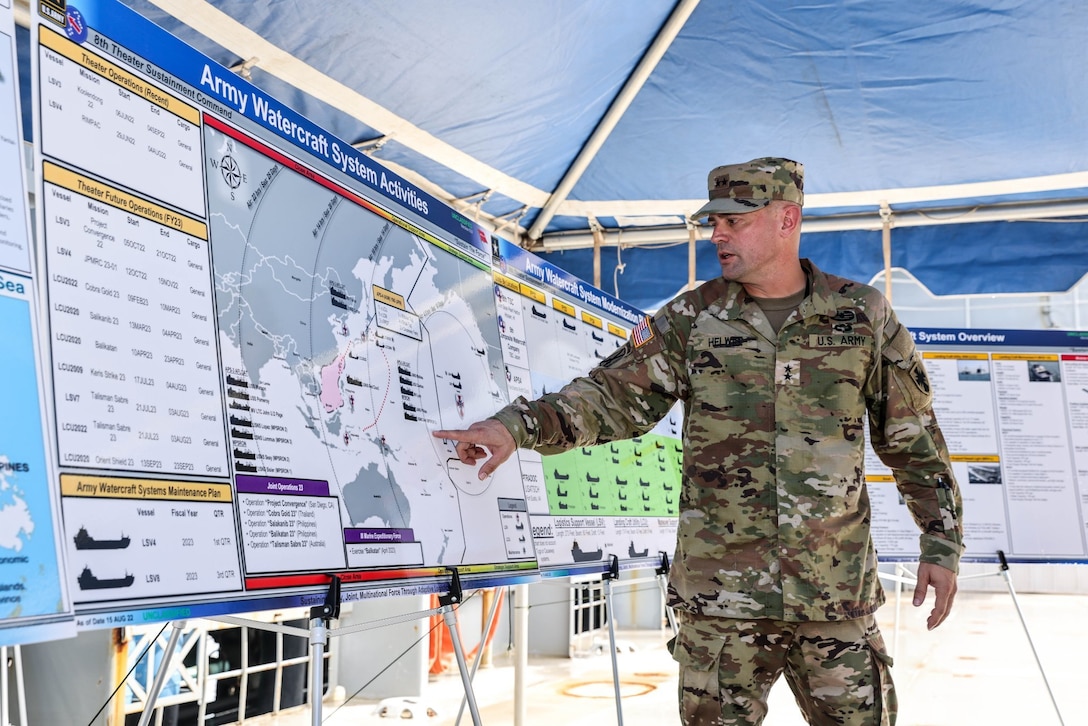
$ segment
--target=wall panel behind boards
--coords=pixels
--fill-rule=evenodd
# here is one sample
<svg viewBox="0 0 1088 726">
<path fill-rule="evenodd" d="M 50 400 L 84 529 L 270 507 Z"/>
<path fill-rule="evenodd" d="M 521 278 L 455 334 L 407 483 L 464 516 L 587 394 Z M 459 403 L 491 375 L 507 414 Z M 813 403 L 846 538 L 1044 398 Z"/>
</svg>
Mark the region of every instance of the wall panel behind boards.
<svg viewBox="0 0 1088 726">
<path fill-rule="evenodd" d="M 53 485 L 54 464 L 46 439 L 45 383 L 39 355 L 40 310 L 37 303 L 39 278 L 32 239 L 23 158 L 19 86 L 14 19 L 10 0 L 0 0 L 0 340 L 4 341 L 0 361 L 0 508 L 0 644 L 5 645 L 68 637 L 75 633 L 72 606 L 68 593 L 59 535 L 59 509 Z"/>
</svg>

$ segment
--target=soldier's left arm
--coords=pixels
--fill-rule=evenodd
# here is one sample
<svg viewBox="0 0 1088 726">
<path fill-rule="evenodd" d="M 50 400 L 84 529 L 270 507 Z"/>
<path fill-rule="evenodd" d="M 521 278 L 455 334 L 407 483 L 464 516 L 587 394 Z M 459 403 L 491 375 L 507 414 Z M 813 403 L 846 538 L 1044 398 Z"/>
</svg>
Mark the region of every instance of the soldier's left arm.
<svg viewBox="0 0 1088 726">
<path fill-rule="evenodd" d="M 963 550 L 962 501 L 959 488 L 952 471 L 948 449 L 933 410 L 933 394 L 921 355 L 917 350 L 909 331 L 889 310 L 883 336 L 878 365 L 867 392 L 871 442 L 875 452 L 892 471 L 899 489 L 913 518 L 921 528 L 919 565 L 935 565 L 948 571 L 948 575 L 940 574 L 927 577 L 950 608 L 959 561 Z M 951 589 L 946 585 L 951 578 Z"/>
</svg>

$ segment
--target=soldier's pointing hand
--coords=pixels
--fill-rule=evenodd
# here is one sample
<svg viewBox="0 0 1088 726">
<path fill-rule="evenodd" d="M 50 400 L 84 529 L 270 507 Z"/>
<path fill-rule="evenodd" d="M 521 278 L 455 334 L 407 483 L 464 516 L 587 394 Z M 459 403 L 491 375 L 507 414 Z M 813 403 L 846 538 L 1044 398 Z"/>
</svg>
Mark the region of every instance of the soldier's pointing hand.
<svg viewBox="0 0 1088 726">
<path fill-rule="evenodd" d="M 456 452 L 460 461 L 465 464 L 475 466 L 478 462 L 486 460 L 480 468 L 478 476 L 480 480 L 486 479 L 491 474 L 516 451 L 517 446 L 510 432 L 499 421 L 492 419 L 487 419 L 471 424 L 467 429 L 455 430 L 437 430 L 432 433 L 437 438 L 452 440 L 456 442 Z"/>
</svg>

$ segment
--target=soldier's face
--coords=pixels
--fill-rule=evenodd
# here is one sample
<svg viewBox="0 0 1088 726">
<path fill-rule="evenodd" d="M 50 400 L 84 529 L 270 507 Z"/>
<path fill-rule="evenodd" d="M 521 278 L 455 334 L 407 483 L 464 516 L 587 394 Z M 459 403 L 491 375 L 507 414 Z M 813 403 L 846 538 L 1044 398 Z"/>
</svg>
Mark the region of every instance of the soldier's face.
<svg viewBox="0 0 1088 726">
<path fill-rule="evenodd" d="M 776 231 L 776 210 L 773 204 L 759 210 L 742 214 L 710 214 L 707 221 L 712 225 L 711 242 L 716 245 L 718 258 L 724 279 L 745 283 L 758 283 L 763 276 L 771 272 L 779 254 Z"/>
</svg>

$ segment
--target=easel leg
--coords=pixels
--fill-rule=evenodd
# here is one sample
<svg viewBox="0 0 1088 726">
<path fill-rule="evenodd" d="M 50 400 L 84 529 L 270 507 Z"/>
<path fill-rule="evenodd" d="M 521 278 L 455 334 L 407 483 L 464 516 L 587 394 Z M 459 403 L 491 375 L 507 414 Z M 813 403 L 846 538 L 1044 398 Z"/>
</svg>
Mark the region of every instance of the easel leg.
<svg viewBox="0 0 1088 726">
<path fill-rule="evenodd" d="M 324 661 L 324 653 L 328 640 L 327 621 L 319 617 L 310 619 L 310 643 L 311 649 L 310 660 L 311 674 L 310 690 L 311 722 L 312 726 L 321 726 L 322 720 L 322 696 L 324 689 L 323 669 Z"/>
<path fill-rule="evenodd" d="M 474 726 L 480 726 L 481 720 L 474 695 L 467 665 L 453 612 L 452 606 L 444 606 L 442 609 L 444 622 L 450 633 L 468 704 Z"/>
<path fill-rule="evenodd" d="M 999 556 L 1001 563 L 1001 574 L 1006 584 L 1013 601 L 1016 610 L 1039 670 L 1060 723 L 1064 726 L 1064 722 L 1057 702 L 1048 680 L 1041 660 L 1035 647 L 1019 604 L 1011 579 L 1007 562 L 1004 553 L 999 551 Z"/>
<path fill-rule="evenodd" d="M 621 693 L 621 685 L 618 664 L 613 613 L 613 593 L 612 582 L 618 579 L 619 573 L 618 556 L 612 554 L 609 571 L 602 576 L 609 633 L 610 653 L 612 666 L 618 726 L 623 726 L 623 719 Z"/>
<path fill-rule="evenodd" d="M 25 689 L 23 677 L 23 671 L 21 657 L 21 646 L 17 644 L 14 648 L 14 664 L 16 675 L 16 683 L 20 723 L 22 725 L 28 724 L 25 693 Z"/>
<path fill-rule="evenodd" d="M 514 691 L 514 726 L 524 726 L 526 719 L 525 681 L 528 668 L 529 588 L 526 584 L 514 585 L 514 643 L 515 659 L 514 676 L 515 680 Z"/>
<path fill-rule="evenodd" d="M 3 667 L 3 672 L 0 676 L 0 724 L 6 725 L 10 723 L 9 712 L 9 696 L 8 681 L 7 658 L 7 645 L 0 647 L 0 667 Z"/>
<path fill-rule="evenodd" d="M 893 657 L 899 653 L 899 640 L 901 620 L 901 608 L 903 596 L 903 578 L 906 574 L 906 570 L 901 564 L 897 563 L 895 569 L 898 576 L 895 582 L 895 623 L 893 633 L 893 638 L 892 653 Z"/>
<path fill-rule="evenodd" d="M 485 642 L 493 626 L 500 600 L 496 597 L 492 601 L 485 627 L 482 633 L 479 645 L 471 669 L 469 680 L 473 681 L 479 665 L 483 657 L 485 646 Z M 467 702 L 468 694 L 467 691 L 462 700 L 455 723 L 459 726 L 464 709 Z"/>
<path fill-rule="evenodd" d="M 661 563 L 656 570 L 658 585 L 662 592 L 664 607 L 665 611 L 673 636 L 678 635 L 678 626 L 673 608 L 668 605 L 668 591 L 667 586 L 670 569 L 670 563 L 667 553 L 663 552 L 659 552 L 661 559 Z"/>
<path fill-rule="evenodd" d="M 148 693 L 148 697 L 139 721 L 139 726 L 147 726 L 150 722 L 154 712 L 155 703 L 164 683 L 171 666 L 182 631 L 185 626 L 185 621 L 175 621 L 171 623 L 172 630 L 152 686 Z M 148 668 L 154 666 L 154 649 L 152 645 L 145 656 L 151 658 Z"/>
</svg>

